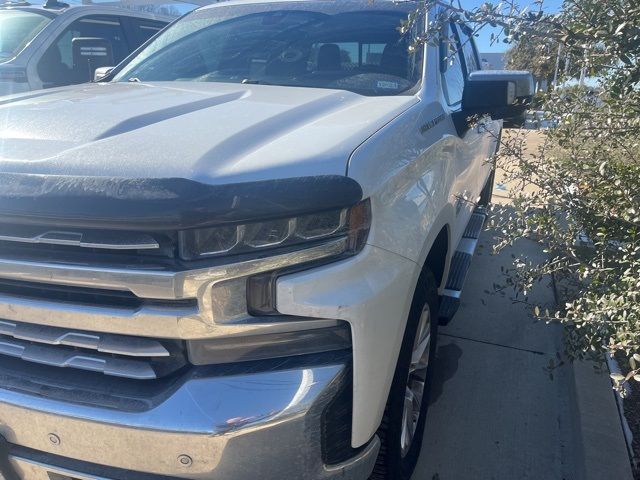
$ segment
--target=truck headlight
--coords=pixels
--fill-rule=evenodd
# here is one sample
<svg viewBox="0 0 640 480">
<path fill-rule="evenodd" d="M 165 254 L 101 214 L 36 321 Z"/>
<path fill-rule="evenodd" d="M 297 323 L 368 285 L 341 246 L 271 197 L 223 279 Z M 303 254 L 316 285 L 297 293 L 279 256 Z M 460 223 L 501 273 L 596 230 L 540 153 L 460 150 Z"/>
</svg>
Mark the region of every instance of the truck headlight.
<svg viewBox="0 0 640 480">
<path fill-rule="evenodd" d="M 272 219 L 244 224 L 224 225 L 210 228 L 181 231 L 179 237 L 179 247 L 180 257 L 187 261 L 219 256 L 262 251 L 284 247 L 299 247 L 304 248 L 305 244 L 312 244 L 341 237 L 347 237 L 347 253 L 357 253 L 363 246 L 366 241 L 370 225 L 370 202 L 365 200 L 349 208 L 338 209 L 286 218 Z"/>
</svg>

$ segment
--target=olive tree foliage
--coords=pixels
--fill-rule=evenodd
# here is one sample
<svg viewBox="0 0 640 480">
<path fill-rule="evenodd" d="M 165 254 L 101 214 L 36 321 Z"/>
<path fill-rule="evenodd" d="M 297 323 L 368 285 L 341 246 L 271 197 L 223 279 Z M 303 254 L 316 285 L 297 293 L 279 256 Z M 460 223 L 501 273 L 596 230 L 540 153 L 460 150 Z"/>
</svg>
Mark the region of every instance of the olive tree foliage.
<svg viewBox="0 0 640 480">
<path fill-rule="evenodd" d="M 498 233 L 498 250 L 525 237 L 541 243 L 548 254 L 542 264 L 523 257 L 516 259 L 506 281 L 525 297 L 535 283 L 552 275 L 567 289 L 564 302 L 554 312 L 532 305 L 536 317 L 547 322 L 560 322 L 566 326 L 566 352 L 570 358 L 603 358 L 603 354 L 624 354 L 628 360 L 623 374 L 611 375 L 621 393 L 625 382 L 640 379 L 640 2 L 636 0 L 566 0 L 558 13 L 546 14 L 540 1 L 526 7 L 507 1 L 497 4 L 487 3 L 473 10 L 464 10 L 454 3 L 441 18 L 433 18 L 423 42 L 436 42 L 440 23 L 463 18 L 478 35 L 488 24 L 500 30 L 494 39 L 501 42 L 538 45 L 554 42 L 562 44 L 563 51 L 591 75 L 598 74 L 587 87 L 562 86 L 548 93 L 543 106 L 546 115 L 557 123 L 557 127 L 545 131 L 543 143 L 534 151 L 526 148 L 526 130 L 508 132 L 503 136 L 497 165 L 505 173 L 513 204 L 493 212 L 492 224 Z M 560 68 L 560 86 L 566 80 Z M 426 2 L 428 10 L 436 2 Z M 411 26 L 411 17 L 403 29 Z"/>
<path fill-rule="evenodd" d="M 531 72 L 538 81 L 544 80 L 547 85 L 547 89 L 552 85 L 556 69 L 564 68 L 567 64 L 565 61 L 566 56 L 561 55 L 561 60 L 558 64 L 558 50 L 562 53 L 560 43 L 556 40 L 552 38 L 540 39 L 540 42 L 532 42 L 525 39 L 517 42 L 505 53 L 506 68 L 513 70 L 527 70 Z"/>
</svg>

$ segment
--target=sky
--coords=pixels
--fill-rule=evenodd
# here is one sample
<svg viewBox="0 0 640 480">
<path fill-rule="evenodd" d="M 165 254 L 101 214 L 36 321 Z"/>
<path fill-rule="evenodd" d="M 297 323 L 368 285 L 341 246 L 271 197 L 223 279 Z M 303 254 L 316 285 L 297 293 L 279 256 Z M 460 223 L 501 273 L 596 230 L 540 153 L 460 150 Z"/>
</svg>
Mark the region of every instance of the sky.
<svg viewBox="0 0 640 480">
<path fill-rule="evenodd" d="M 491 32 L 493 31 L 497 34 L 500 29 L 492 29 L 487 26 L 480 31 L 476 40 L 480 53 L 499 52 L 505 52 L 509 47 L 509 45 L 502 42 L 491 44 L 490 39 Z M 544 0 L 543 9 L 548 13 L 554 13 L 558 11 L 562 4 L 562 0 Z M 460 0 L 463 8 L 472 9 L 477 7 L 486 2 L 486 0 Z M 521 0 L 517 3 L 523 8 L 528 5 L 531 5 L 531 8 L 537 11 L 539 7 L 530 0 Z M 494 0 L 492 3 L 496 4 L 498 0 Z"/>
</svg>

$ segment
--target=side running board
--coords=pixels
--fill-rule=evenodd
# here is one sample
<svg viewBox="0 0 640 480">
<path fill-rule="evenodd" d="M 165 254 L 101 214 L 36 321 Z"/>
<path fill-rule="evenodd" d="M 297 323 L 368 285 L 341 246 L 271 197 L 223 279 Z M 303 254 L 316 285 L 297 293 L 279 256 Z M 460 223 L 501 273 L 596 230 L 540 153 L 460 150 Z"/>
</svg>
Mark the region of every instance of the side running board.
<svg viewBox="0 0 640 480">
<path fill-rule="evenodd" d="M 460 304 L 460 298 L 464 283 L 486 219 L 487 217 L 486 209 L 483 207 L 478 207 L 472 215 L 455 252 L 452 259 L 448 279 L 441 300 L 439 315 L 440 324 L 446 325 L 451 321 L 458 309 Z"/>
</svg>

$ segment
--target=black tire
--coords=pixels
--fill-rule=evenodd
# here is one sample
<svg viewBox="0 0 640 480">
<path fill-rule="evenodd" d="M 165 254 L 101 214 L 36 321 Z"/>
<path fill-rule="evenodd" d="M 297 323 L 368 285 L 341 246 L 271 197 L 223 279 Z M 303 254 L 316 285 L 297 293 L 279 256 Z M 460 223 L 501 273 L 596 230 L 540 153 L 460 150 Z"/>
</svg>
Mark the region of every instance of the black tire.
<svg viewBox="0 0 640 480">
<path fill-rule="evenodd" d="M 429 271 L 425 269 L 419 280 L 412 304 L 393 381 L 383 419 L 377 434 L 381 441 L 381 449 L 373 472 L 369 480 L 409 480 L 415 468 L 421 449 L 429 400 L 430 385 L 434 366 L 435 353 L 437 345 L 438 311 L 439 302 L 437 294 L 437 287 L 434 275 Z M 418 421 L 413 441 L 407 453 L 403 456 L 401 442 L 404 400 L 413 348 L 422 313 L 427 306 L 431 316 L 431 345 L 424 392 Z"/>
<path fill-rule="evenodd" d="M 493 168 L 489 177 L 482 191 L 480 196 L 479 205 L 486 207 L 491 203 L 493 192 L 495 180 L 495 168 Z"/>
</svg>

